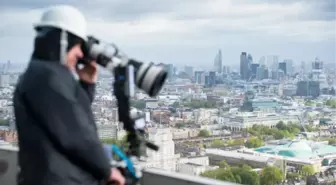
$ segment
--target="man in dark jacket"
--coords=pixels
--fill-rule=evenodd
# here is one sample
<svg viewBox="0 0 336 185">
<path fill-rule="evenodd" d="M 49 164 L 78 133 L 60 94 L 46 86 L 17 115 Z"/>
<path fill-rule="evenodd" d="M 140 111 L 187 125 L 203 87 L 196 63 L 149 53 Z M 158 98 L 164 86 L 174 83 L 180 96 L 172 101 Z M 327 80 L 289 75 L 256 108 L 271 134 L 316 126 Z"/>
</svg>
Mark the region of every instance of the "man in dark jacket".
<svg viewBox="0 0 336 185">
<path fill-rule="evenodd" d="M 37 32 L 32 58 L 27 68 L 18 83 L 13 97 L 16 121 L 19 139 L 19 161 L 20 171 L 18 181 L 18 185 L 97 185 L 113 181 L 116 184 L 124 185 L 125 179 L 118 170 L 110 167 L 108 158 L 105 154 L 98 137 L 91 106 L 94 96 L 95 83 L 97 78 L 97 67 L 94 61 L 79 70 L 78 61 L 84 56 L 81 47 L 86 38 L 86 23 L 84 17 L 77 9 L 67 6 L 57 6 L 43 13 L 41 21 L 35 28 Z"/>
</svg>

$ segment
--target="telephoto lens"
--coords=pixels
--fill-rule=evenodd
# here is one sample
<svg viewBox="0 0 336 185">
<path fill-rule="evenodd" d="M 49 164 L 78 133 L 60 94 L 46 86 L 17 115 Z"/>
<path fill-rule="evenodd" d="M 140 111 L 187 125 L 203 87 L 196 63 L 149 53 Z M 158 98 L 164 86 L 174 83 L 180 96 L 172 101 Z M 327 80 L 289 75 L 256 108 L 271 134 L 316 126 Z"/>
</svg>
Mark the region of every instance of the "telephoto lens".
<svg viewBox="0 0 336 185">
<path fill-rule="evenodd" d="M 135 70 L 135 83 L 137 87 L 145 91 L 148 95 L 152 97 L 157 95 L 159 93 L 163 86 L 166 80 L 167 76 L 167 71 L 163 68 L 159 66 L 154 65 L 153 63 L 149 63 L 147 64 L 130 59 L 129 63 L 134 66 Z"/>
<path fill-rule="evenodd" d="M 121 65 L 125 66 L 126 65 L 131 65 L 134 67 L 135 79 L 135 83 L 138 88 L 143 90 L 151 97 L 155 96 L 159 93 L 162 88 L 167 77 L 167 71 L 163 67 L 157 66 L 152 63 L 145 63 L 138 61 L 134 59 L 128 59 L 125 62 L 125 57 L 119 50 L 115 45 L 102 42 L 94 37 L 90 36 L 85 44 L 82 45 L 82 49 L 84 53 L 86 59 L 92 59 L 96 60 L 98 64 L 105 68 L 109 69 L 113 73 L 116 66 Z"/>
</svg>

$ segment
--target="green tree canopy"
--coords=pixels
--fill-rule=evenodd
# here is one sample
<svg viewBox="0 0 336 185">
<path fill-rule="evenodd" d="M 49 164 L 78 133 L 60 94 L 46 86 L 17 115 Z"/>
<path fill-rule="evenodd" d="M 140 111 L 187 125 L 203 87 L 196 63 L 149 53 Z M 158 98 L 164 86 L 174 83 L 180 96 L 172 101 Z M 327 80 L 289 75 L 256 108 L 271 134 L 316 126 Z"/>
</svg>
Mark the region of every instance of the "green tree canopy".
<svg viewBox="0 0 336 185">
<path fill-rule="evenodd" d="M 277 129 L 282 130 L 287 130 L 288 128 L 286 124 L 282 121 L 280 121 L 276 126 Z"/>
<path fill-rule="evenodd" d="M 233 139 L 226 142 L 226 145 L 231 146 L 239 146 L 244 145 L 245 141 L 244 138 L 239 138 L 237 139 Z"/>
<path fill-rule="evenodd" d="M 249 148 L 256 148 L 264 145 L 263 144 L 263 143 L 261 139 L 259 138 L 250 138 L 250 140 L 249 138 L 245 144 L 246 147 Z"/>
<path fill-rule="evenodd" d="M 326 105 L 331 107 L 335 107 L 336 105 L 336 100 L 334 99 L 330 99 L 326 101 Z"/>
<path fill-rule="evenodd" d="M 236 180 L 234 176 L 231 171 L 232 170 L 221 168 L 219 168 L 219 169 L 207 171 L 201 174 L 201 176 L 215 179 L 225 181 L 236 182 Z"/>
<path fill-rule="evenodd" d="M 256 172 L 252 171 L 252 168 L 246 165 L 242 166 L 244 167 L 232 167 L 231 169 L 232 173 L 239 176 L 241 180 L 241 184 L 258 185 L 260 184 L 260 180 L 259 176 Z"/>
<path fill-rule="evenodd" d="M 195 109 L 200 108 L 216 108 L 217 106 L 217 105 L 215 101 L 201 100 L 191 100 L 193 101 L 183 103 L 183 106 L 193 108 Z"/>
<path fill-rule="evenodd" d="M 238 139 L 234 139 L 233 141 L 233 145 L 244 145 L 244 142 L 245 144 L 244 138 L 240 138 Z"/>
<path fill-rule="evenodd" d="M 282 171 L 278 168 L 273 166 L 267 166 L 263 168 L 260 177 L 260 181 L 261 185 L 276 185 L 284 180 L 284 175 Z"/>
<path fill-rule="evenodd" d="M 200 137 L 209 137 L 210 135 L 209 131 L 205 129 L 204 129 L 200 130 L 200 131 L 198 135 Z"/>
<path fill-rule="evenodd" d="M 230 167 L 226 161 L 224 160 L 220 162 L 219 165 L 220 168 L 230 168 Z"/>
<path fill-rule="evenodd" d="M 310 165 L 304 165 L 301 170 L 300 174 L 302 174 L 304 176 L 309 176 L 314 174 L 315 172 L 314 168 Z"/>
<path fill-rule="evenodd" d="M 270 128 L 266 126 L 260 125 L 254 125 L 252 128 L 248 129 L 248 131 L 251 135 L 263 138 L 263 136 L 272 136 L 276 139 L 282 139 L 287 137 L 290 138 L 294 137 L 296 134 L 300 132 L 300 126 L 297 124 L 290 123 L 286 124 L 281 121 L 276 125 L 276 128 Z"/>
<path fill-rule="evenodd" d="M 174 102 L 172 105 L 172 107 L 177 108 L 181 106 L 179 102 Z"/>
<path fill-rule="evenodd" d="M 329 138 L 328 140 L 328 144 L 331 145 L 335 145 L 336 143 L 336 139 L 334 138 Z"/>
<path fill-rule="evenodd" d="M 0 126 L 9 125 L 9 120 L 4 119 L 0 119 Z"/>
<path fill-rule="evenodd" d="M 225 145 L 224 141 L 217 139 L 215 140 L 211 143 L 212 148 L 213 147 L 220 147 L 225 146 Z"/>
<path fill-rule="evenodd" d="M 305 101 L 305 105 L 307 106 L 311 106 L 314 105 L 314 102 L 310 100 L 306 100 L 308 101 Z"/>
<path fill-rule="evenodd" d="M 214 170 L 207 171 L 201 174 L 201 176 L 207 177 L 219 180 L 228 181 L 241 184 L 252 185 L 259 185 L 260 179 L 259 181 L 259 177 L 257 173 L 253 171 L 251 167 L 244 165 L 241 167 L 231 167 L 221 168 Z M 227 164 L 221 162 L 219 166 L 227 166 Z"/>
<path fill-rule="evenodd" d="M 142 100 L 131 100 L 131 106 L 132 106 L 138 109 L 145 109 L 146 107 L 146 102 Z"/>
</svg>

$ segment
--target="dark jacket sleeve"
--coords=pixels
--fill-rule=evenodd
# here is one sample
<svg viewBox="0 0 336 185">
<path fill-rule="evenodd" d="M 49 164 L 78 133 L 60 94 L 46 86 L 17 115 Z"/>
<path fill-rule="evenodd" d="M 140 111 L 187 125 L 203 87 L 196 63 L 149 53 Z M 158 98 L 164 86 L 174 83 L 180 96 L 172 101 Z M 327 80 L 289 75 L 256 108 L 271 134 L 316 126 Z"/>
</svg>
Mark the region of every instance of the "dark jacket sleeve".
<svg viewBox="0 0 336 185">
<path fill-rule="evenodd" d="M 75 88 L 74 85 L 69 84 L 69 82 L 57 79 L 49 79 L 49 80 L 38 85 L 39 87 L 30 92 L 26 92 L 26 96 L 29 103 L 39 122 L 51 139 L 51 140 L 60 151 L 68 156 L 70 160 L 71 160 L 100 180 L 107 180 L 110 174 L 110 168 L 109 161 L 104 151 L 93 122 L 87 115 L 94 113 L 85 111 L 84 107 L 76 101 L 75 92 L 70 88 Z"/>
<path fill-rule="evenodd" d="M 95 90 L 96 84 L 93 84 L 85 82 L 80 80 L 79 82 L 81 86 L 86 92 L 91 102 L 92 103 L 94 99 L 95 94 Z"/>
</svg>

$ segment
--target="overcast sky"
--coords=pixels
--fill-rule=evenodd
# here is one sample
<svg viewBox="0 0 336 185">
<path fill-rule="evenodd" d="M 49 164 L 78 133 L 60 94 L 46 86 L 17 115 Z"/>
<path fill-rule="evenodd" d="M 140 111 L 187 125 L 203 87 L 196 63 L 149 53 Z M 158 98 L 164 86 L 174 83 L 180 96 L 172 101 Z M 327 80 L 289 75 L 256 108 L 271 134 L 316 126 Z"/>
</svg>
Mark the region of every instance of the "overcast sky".
<svg viewBox="0 0 336 185">
<path fill-rule="evenodd" d="M 43 8 L 59 3 L 69 3 L 81 9 L 88 20 L 90 32 L 100 38 L 118 45 L 128 54 L 142 60 L 178 64 L 194 64 L 200 66 L 213 65 L 213 60 L 218 49 L 222 50 L 224 64 L 237 65 L 239 61 L 239 56 L 242 51 L 250 53 L 257 62 L 262 55 L 279 55 L 280 59 L 291 58 L 297 62 L 304 61 L 311 61 L 317 56 L 324 61 L 335 61 L 335 0 L 189 0 L 75 0 L 0 0 L 0 61 L 27 62 L 32 51 L 32 43 L 34 35 L 32 24 L 38 21 Z"/>
</svg>

